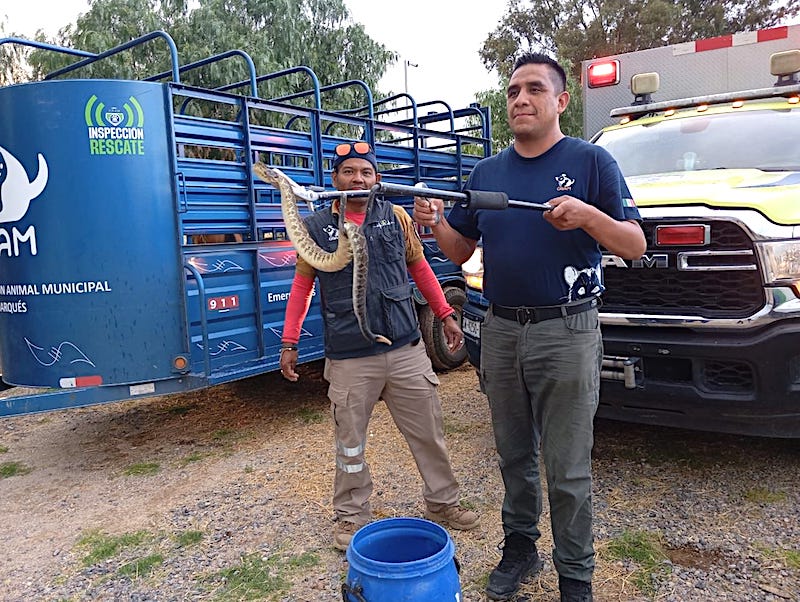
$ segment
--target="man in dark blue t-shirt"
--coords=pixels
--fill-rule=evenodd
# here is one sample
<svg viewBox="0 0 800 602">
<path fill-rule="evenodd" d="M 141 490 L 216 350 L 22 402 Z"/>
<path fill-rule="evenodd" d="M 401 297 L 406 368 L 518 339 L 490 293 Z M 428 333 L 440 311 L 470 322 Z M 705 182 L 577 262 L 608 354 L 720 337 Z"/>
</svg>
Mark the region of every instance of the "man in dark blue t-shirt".
<svg viewBox="0 0 800 602">
<path fill-rule="evenodd" d="M 594 565 L 591 498 L 591 451 L 593 443 L 593 420 L 598 402 L 602 345 L 598 315 L 599 296 L 603 291 L 600 245 L 622 258 L 640 258 L 646 247 L 638 212 L 616 162 L 604 149 L 561 133 L 559 118 L 569 102 L 564 69 L 547 55 L 527 53 L 517 59 L 507 90 L 507 116 L 514 138 L 513 146 L 479 162 L 469 178 L 466 189 L 505 192 L 511 199 L 552 205 L 546 213 L 529 209 L 471 210 L 456 205 L 444 220 L 441 199 L 415 199 L 414 220 L 431 228 L 442 251 L 457 264 L 467 261 L 482 238 L 484 261 L 484 295 L 491 303 L 482 327 L 480 381 L 489 401 L 505 491 L 502 515 L 505 536 L 501 563 L 491 572 L 486 592 L 491 600 L 509 600 L 523 579 L 541 570 L 543 565 L 536 548 L 542 504 L 539 464 L 540 447 L 546 471 L 554 545 L 553 558 L 558 574 L 562 602 L 591 602 Z"/>
</svg>

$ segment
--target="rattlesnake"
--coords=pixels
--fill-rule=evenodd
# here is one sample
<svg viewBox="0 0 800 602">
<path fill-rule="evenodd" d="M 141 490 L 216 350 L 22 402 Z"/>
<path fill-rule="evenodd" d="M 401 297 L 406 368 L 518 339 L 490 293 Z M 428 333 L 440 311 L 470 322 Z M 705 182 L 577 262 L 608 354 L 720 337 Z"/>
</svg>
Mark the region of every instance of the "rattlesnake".
<svg viewBox="0 0 800 602">
<path fill-rule="evenodd" d="M 366 238 L 358 226 L 344 220 L 345 209 L 342 205 L 339 215 L 339 225 L 340 239 L 336 251 L 328 252 L 319 247 L 308 232 L 297 207 L 297 196 L 294 191 L 295 183 L 278 169 L 266 167 L 263 163 L 256 163 L 252 169 L 260 179 L 276 187 L 281 192 L 281 209 L 289 238 L 302 258 L 315 269 L 326 272 L 340 271 L 353 261 L 353 277 L 352 298 L 354 310 L 361 333 L 367 340 L 391 345 L 389 338 L 372 333 L 369 324 L 366 303 L 368 262 L 369 262 Z M 346 244 L 341 244 L 343 237 Z"/>
<path fill-rule="evenodd" d="M 373 333 L 370 328 L 367 316 L 366 298 L 368 265 L 369 261 L 366 239 L 360 228 L 354 224 L 345 221 L 344 228 L 352 249 L 354 262 L 352 297 L 355 314 L 362 334 L 367 340 L 391 345 L 391 341 L 386 337 Z"/>
</svg>

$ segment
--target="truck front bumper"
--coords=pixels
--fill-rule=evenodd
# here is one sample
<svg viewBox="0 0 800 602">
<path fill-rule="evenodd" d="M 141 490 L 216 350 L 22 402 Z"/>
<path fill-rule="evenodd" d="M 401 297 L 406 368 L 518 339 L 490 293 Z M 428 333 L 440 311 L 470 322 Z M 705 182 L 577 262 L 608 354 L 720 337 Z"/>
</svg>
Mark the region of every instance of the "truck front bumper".
<svg viewBox="0 0 800 602">
<path fill-rule="evenodd" d="M 606 324 L 602 327 L 604 348 L 599 417 L 663 426 L 771 437 L 800 437 L 800 319 L 783 319 L 759 328 L 721 331 Z M 478 369 L 480 365 L 480 331 L 488 303 L 472 294 L 463 310 L 463 328 L 470 362 Z"/>
<path fill-rule="evenodd" d="M 640 326 L 603 325 L 605 364 L 601 381 L 600 416 L 652 424 L 771 437 L 800 437 L 800 320 L 781 320 L 756 330 L 723 331 L 701 331 L 684 328 L 651 328 Z"/>
</svg>

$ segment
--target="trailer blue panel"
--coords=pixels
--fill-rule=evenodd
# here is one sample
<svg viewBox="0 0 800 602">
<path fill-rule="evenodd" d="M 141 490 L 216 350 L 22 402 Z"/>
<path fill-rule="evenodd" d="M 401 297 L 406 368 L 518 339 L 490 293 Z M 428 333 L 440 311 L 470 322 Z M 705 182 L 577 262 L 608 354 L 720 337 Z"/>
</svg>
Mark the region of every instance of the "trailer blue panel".
<svg viewBox="0 0 800 602">
<path fill-rule="evenodd" d="M 6 398 L 0 402 L 0 417 L 197 389 L 278 369 L 285 311 L 296 262 L 296 252 L 287 237 L 278 191 L 252 174 L 255 161 L 278 167 L 302 186 L 331 187 L 329 156 L 343 140 L 363 139 L 373 143 L 385 183 L 412 184 L 423 180 L 432 188 L 457 191 L 476 163 L 490 152 L 489 110 L 474 107 L 453 111 L 448 107 L 420 118 L 416 104 L 389 107 L 397 96 L 374 102 L 367 84 L 353 80 L 321 88 L 314 72 L 303 66 L 257 77 L 252 60 L 242 51 L 224 53 L 179 67 L 177 51 L 168 33 L 154 32 L 98 54 L 13 38 L 0 40 L 85 58 L 45 76 L 44 81 L 0 87 L 0 366 L 4 383 L 50 389 Z M 75 79 L 54 79 L 153 40 L 168 43 L 172 69 L 142 81 Z M 180 74 L 232 56 L 245 59 L 251 78 L 214 89 L 189 86 L 180 80 Z M 319 299 L 314 297 L 300 335 L 299 358 L 302 363 L 324 357 Z M 428 260 L 442 285 L 464 288 L 459 268 L 442 255 L 429 232 L 420 231 Z M 268 99 L 258 97 L 258 83 L 296 73 L 307 74 L 311 89 L 287 97 Z M 323 108 L 320 91 L 354 86 L 363 91 L 364 106 Z M 417 309 L 430 326 L 433 316 L 423 297 L 416 295 Z M 392 197 L 392 201 L 409 208 L 412 197 Z M 321 208 L 320 204 L 299 207 L 303 215 Z M 425 340 L 430 353 L 444 354 Z M 452 367 L 461 358 L 447 357 Z M 249 96 L 232 92 L 248 88 Z"/>
<path fill-rule="evenodd" d="M 0 183 L 0 259 L 0 351 L 3 378 L 7 384 L 62 388 L 85 384 L 118 384 L 174 378 L 173 359 L 186 353 L 181 260 L 170 162 L 164 159 L 170 155 L 164 85 L 144 82 L 93 80 L 47 81 L 0 88 L 2 176 Z"/>
</svg>

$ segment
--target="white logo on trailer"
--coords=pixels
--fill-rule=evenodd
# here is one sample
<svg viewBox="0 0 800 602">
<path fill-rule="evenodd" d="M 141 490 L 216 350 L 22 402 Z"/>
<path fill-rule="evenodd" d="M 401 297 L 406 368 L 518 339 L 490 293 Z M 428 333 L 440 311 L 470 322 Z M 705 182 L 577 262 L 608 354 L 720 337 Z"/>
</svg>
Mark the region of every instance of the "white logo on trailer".
<svg viewBox="0 0 800 602">
<path fill-rule="evenodd" d="M 21 219 L 27 212 L 31 201 L 42 193 L 48 181 L 48 165 L 42 154 L 38 153 L 38 172 L 34 180 L 30 181 L 27 172 L 19 160 L 7 150 L 0 145 L 0 157 L 4 166 L 5 178 L 0 187 L 0 201 L 2 205 L 0 212 L 0 223 L 15 222 Z"/>
<path fill-rule="evenodd" d="M 4 173 L 4 178 L 0 185 L 0 223 L 17 222 L 25 216 L 32 200 L 39 196 L 44 190 L 48 181 L 49 172 L 47 162 L 41 153 L 37 154 L 38 162 L 38 170 L 35 178 L 31 181 L 21 162 L 11 153 L 0 145 L 0 165 Z M 4 228 L 0 228 L 0 256 L 5 252 L 9 256 L 19 256 L 20 243 L 29 243 L 32 256 L 37 254 L 35 226 L 31 225 L 22 234 L 16 227 L 12 227 L 10 232 Z"/>
</svg>

